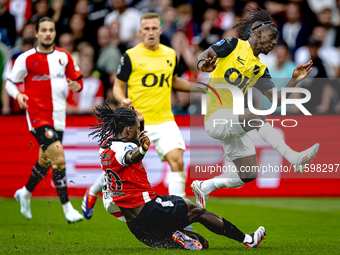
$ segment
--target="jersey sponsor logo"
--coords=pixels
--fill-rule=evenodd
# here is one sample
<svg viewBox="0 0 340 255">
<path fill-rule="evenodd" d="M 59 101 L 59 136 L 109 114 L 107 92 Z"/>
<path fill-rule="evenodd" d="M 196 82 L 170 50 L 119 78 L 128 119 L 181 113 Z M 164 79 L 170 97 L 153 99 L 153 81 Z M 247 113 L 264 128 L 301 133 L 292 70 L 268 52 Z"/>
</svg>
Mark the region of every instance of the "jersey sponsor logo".
<svg viewBox="0 0 340 255">
<path fill-rule="evenodd" d="M 125 196 L 125 192 L 115 191 L 104 191 L 103 193 L 104 199 L 108 199 L 114 197 Z"/>
<path fill-rule="evenodd" d="M 125 147 L 124 150 L 125 151 L 134 149 L 133 148 L 133 146 L 131 145 L 129 145 Z"/>
<path fill-rule="evenodd" d="M 246 60 L 243 59 L 239 57 L 241 56 L 238 56 L 237 61 L 243 65 L 244 65 L 244 61 Z"/>
<path fill-rule="evenodd" d="M 54 74 L 48 75 L 46 74 L 41 76 L 37 75 L 32 78 L 32 81 L 40 81 L 54 79 L 61 79 L 65 78 L 65 74 L 59 73 L 58 74 Z"/>
<path fill-rule="evenodd" d="M 253 72 L 254 75 L 257 75 L 260 71 L 260 67 L 256 65 L 255 66 Z"/>
<path fill-rule="evenodd" d="M 65 61 L 63 59 L 59 59 L 59 64 L 63 66 L 65 65 Z"/>
<path fill-rule="evenodd" d="M 45 134 L 46 138 L 51 139 L 54 137 L 54 131 L 51 129 L 45 128 Z"/>
<path fill-rule="evenodd" d="M 245 91 L 244 88 L 246 88 L 249 84 L 251 82 L 251 78 L 248 77 L 243 75 L 238 69 L 234 68 L 231 68 L 227 69 L 224 75 L 224 77 L 225 79 L 228 84 L 236 86 L 243 91 Z M 236 76 L 233 74 L 236 73 Z"/>
<path fill-rule="evenodd" d="M 223 39 L 219 41 L 214 44 L 214 45 L 219 46 L 221 46 L 225 41 L 225 39 Z"/>
<path fill-rule="evenodd" d="M 166 83 L 169 88 L 170 86 L 169 79 L 171 75 L 172 74 L 167 74 L 167 78 L 166 75 L 164 73 L 160 75 L 160 77 L 152 73 L 147 73 L 142 79 L 142 85 L 148 87 L 152 87 L 158 84 L 159 84 L 159 87 L 163 87 L 164 83 Z"/>
</svg>

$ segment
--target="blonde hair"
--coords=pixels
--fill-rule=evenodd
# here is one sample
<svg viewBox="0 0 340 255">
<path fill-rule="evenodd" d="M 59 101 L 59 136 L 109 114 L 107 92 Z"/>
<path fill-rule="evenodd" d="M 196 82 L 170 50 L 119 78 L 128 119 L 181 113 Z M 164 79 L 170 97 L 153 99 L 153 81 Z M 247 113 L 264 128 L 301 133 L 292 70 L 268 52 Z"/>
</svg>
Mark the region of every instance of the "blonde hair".
<svg viewBox="0 0 340 255">
<path fill-rule="evenodd" d="M 158 14 L 156 13 L 152 13 L 150 12 L 145 14 L 141 17 L 140 21 L 144 20 L 145 19 L 152 19 L 157 18 L 160 22 L 160 18 Z"/>
</svg>

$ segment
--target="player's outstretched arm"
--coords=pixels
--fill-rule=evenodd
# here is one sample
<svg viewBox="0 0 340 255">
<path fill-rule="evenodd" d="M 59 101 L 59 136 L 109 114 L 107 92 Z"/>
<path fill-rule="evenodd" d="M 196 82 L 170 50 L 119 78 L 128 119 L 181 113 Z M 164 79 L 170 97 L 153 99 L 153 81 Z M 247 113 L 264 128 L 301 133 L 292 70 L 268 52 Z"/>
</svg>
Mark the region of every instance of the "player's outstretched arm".
<svg viewBox="0 0 340 255">
<path fill-rule="evenodd" d="M 140 111 L 136 109 L 135 109 L 133 105 L 128 106 L 133 110 L 134 110 L 137 115 L 138 118 L 140 122 L 140 131 L 144 131 L 144 117 Z"/>
<path fill-rule="evenodd" d="M 294 69 L 292 77 L 293 80 L 294 78 L 296 83 L 297 83 L 306 78 L 308 74 L 312 71 L 312 67 L 313 63 L 311 59 L 310 61 L 303 65 L 301 65 Z"/>
<path fill-rule="evenodd" d="M 313 63 L 311 59 L 310 61 L 303 65 L 301 65 L 294 69 L 292 76 L 292 77 L 288 83 L 287 83 L 286 87 L 295 87 L 298 83 L 299 82 L 306 78 L 308 74 L 312 71 L 312 67 Z M 272 103 L 272 94 L 273 92 L 271 88 L 270 90 L 264 91 L 263 93 Z M 281 104 L 281 91 L 278 91 L 277 94 L 278 102 L 278 106 L 282 105 Z M 291 96 L 290 95 L 290 93 L 288 94 L 287 92 L 287 97 Z"/>
<path fill-rule="evenodd" d="M 209 48 L 200 54 L 197 58 L 197 67 L 200 71 L 205 72 L 212 72 L 216 67 L 216 63 L 217 55 L 215 51 L 210 47 Z"/>
<path fill-rule="evenodd" d="M 201 85 L 201 84 L 194 82 L 190 82 L 178 77 L 176 74 L 173 78 L 172 87 L 176 90 L 184 92 L 198 92 L 202 93 L 203 90 L 201 90 L 202 88 L 205 89 L 206 87 Z"/>
<path fill-rule="evenodd" d="M 124 89 L 126 85 L 126 82 L 123 81 L 117 78 L 116 77 L 113 87 L 113 94 L 116 99 L 121 105 L 123 107 L 130 107 L 131 103 L 131 99 L 125 97 Z"/>
<path fill-rule="evenodd" d="M 146 136 L 147 131 L 142 131 L 139 137 L 139 142 L 140 146 L 138 147 L 136 147 L 126 153 L 125 158 L 125 163 L 128 165 L 134 164 L 140 162 L 144 157 L 144 156 L 148 150 L 150 145 L 150 141 L 147 135 Z"/>
</svg>

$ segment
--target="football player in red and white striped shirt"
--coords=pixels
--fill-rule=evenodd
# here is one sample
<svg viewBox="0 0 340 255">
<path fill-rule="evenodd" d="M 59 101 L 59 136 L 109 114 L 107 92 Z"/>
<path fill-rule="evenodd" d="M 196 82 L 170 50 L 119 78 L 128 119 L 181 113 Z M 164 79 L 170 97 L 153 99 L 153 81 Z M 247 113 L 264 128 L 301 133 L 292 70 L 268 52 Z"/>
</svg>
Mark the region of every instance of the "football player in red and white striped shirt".
<svg viewBox="0 0 340 255">
<path fill-rule="evenodd" d="M 40 180 L 45 177 L 50 167 L 53 166 L 53 179 L 64 210 L 65 217 L 68 222 L 75 222 L 80 221 L 84 218 L 79 212 L 74 209 L 68 198 L 65 174 L 65 158 L 63 148 L 61 144 L 63 133 L 65 127 L 66 111 L 66 99 L 67 89 L 77 93 L 82 90 L 82 75 L 78 67 L 74 65 L 71 55 L 65 50 L 54 46 L 54 40 L 56 36 L 55 24 L 52 19 L 45 17 L 39 20 L 36 25 L 36 36 L 38 40 L 38 46 L 22 54 L 16 59 L 12 71 L 7 77 L 6 88 L 9 95 L 17 100 L 21 108 L 26 110 L 26 116 L 29 130 L 34 136 L 40 144 L 39 159 L 33 168 L 32 173 L 28 182 L 23 188 L 16 191 L 15 198 L 20 202 L 22 215 L 28 219 L 32 218 L 30 206 L 30 197 L 33 190 Z M 25 88 L 25 94 L 19 92 L 15 84 L 24 82 Z"/>
<path fill-rule="evenodd" d="M 99 138 L 101 165 L 105 173 L 105 180 L 103 188 L 103 200 L 105 209 L 116 217 L 127 222 L 128 227 L 138 240 L 151 247 L 197 250 L 208 248 L 208 241 L 198 234 L 182 229 L 194 222 L 199 222 L 214 233 L 225 236 L 244 244 L 249 248 L 258 248 L 266 233 L 264 227 L 259 227 L 257 231 L 249 235 L 245 234 L 230 222 L 208 211 L 204 208 L 188 199 L 173 195 L 157 195 L 150 184 L 142 160 L 150 147 L 150 140 L 143 129 L 144 123 L 143 115 L 133 108 L 120 107 L 115 110 L 111 109 L 106 101 L 100 106 L 96 106 L 94 114 L 99 124 L 93 126 L 94 131 L 89 135 Z"/>
</svg>

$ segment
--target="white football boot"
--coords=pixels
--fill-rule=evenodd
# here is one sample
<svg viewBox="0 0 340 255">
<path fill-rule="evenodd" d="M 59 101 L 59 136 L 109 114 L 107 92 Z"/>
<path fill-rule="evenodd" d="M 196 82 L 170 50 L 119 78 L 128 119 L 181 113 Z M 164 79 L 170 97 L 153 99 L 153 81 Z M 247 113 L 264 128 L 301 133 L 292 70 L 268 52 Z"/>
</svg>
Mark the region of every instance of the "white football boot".
<svg viewBox="0 0 340 255">
<path fill-rule="evenodd" d="M 71 206 L 73 205 L 69 206 L 64 210 L 65 217 L 68 223 L 75 223 L 83 220 L 83 215 L 82 215 L 76 210 Z"/>
<path fill-rule="evenodd" d="M 30 198 L 25 198 L 22 194 L 22 189 L 20 189 L 16 191 L 14 197 L 20 204 L 21 208 L 20 211 L 25 218 L 28 219 L 32 219 L 32 215 L 30 205 Z"/>
<path fill-rule="evenodd" d="M 265 234 L 266 236 L 266 231 L 264 227 L 262 226 L 260 226 L 254 233 L 250 234 L 250 237 L 253 239 L 251 240 L 253 241 L 244 243 L 248 248 L 259 248 L 261 243 L 264 239 Z"/>
<path fill-rule="evenodd" d="M 196 180 L 192 182 L 191 186 L 195 195 L 196 201 L 196 203 L 200 205 L 204 208 L 206 207 L 206 205 L 209 195 L 202 191 L 201 187 L 202 181 L 200 181 Z"/>
<path fill-rule="evenodd" d="M 302 172 L 306 169 L 306 165 L 307 165 L 312 161 L 319 149 L 319 144 L 317 143 L 308 149 L 304 151 L 299 153 L 300 155 L 297 160 L 297 162 L 295 166 L 295 171 L 299 173 L 304 173 Z"/>
</svg>

